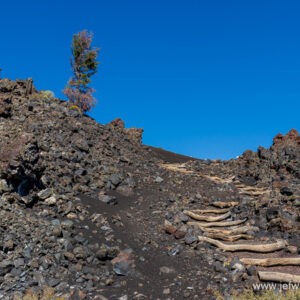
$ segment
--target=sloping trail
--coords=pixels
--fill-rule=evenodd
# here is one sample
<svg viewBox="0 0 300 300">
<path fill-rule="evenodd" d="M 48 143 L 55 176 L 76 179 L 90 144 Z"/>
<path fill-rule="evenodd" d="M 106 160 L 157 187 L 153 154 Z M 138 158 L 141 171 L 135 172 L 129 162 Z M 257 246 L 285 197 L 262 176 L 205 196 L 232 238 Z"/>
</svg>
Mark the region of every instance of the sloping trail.
<svg viewBox="0 0 300 300">
<path fill-rule="evenodd" d="M 234 255 L 229 254 L 227 258 L 232 258 L 236 255 L 247 265 L 256 265 L 258 269 L 258 276 L 261 281 L 270 280 L 278 281 L 278 275 L 281 281 L 290 281 L 292 274 L 300 274 L 300 257 L 287 253 L 288 243 L 283 240 L 264 242 L 254 236 L 245 234 L 235 235 L 224 235 L 223 232 L 229 232 L 233 222 L 229 213 L 226 219 L 229 222 L 220 221 L 220 226 L 216 222 L 213 227 L 214 232 L 208 232 L 206 228 L 212 225 L 208 223 L 212 218 L 211 214 L 208 215 L 202 214 L 197 217 L 193 212 L 184 211 L 193 221 L 187 223 L 191 226 L 195 226 L 202 229 L 204 236 L 199 236 L 199 241 L 209 243 L 225 251 L 229 251 L 234 253 Z M 235 180 L 235 176 L 224 178 L 202 174 L 199 172 L 188 170 L 185 163 L 162 163 L 158 166 L 170 172 L 179 173 L 188 176 L 193 176 L 207 179 L 219 185 L 226 184 L 232 184 L 237 190 L 239 195 L 249 197 L 256 201 L 260 197 L 270 195 L 270 189 L 266 187 L 248 186 L 239 181 Z M 271 271 L 265 276 L 265 269 L 271 269 Z M 294 281 L 299 282 L 298 277 L 293 278 Z M 247 225 L 250 226 L 251 220 L 248 220 Z M 239 239 L 244 239 L 242 242 L 238 242 Z M 254 239 L 250 241 L 244 241 L 247 239 Z M 265 261 L 269 262 L 271 259 L 271 263 L 266 264 Z M 228 241 L 224 243 L 219 240 Z M 205 220 L 208 222 L 206 227 Z M 278 274 L 278 270 L 282 273 Z M 268 239 L 267 235 L 265 238 Z"/>
<path fill-rule="evenodd" d="M 237 256 L 245 266 L 255 265 L 258 269 L 258 278 L 262 281 L 270 281 L 293 282 L 300 283 L 300 256 L 289 251 L 295 246 L 290 246 L 287 240 L 281 239 L 272 240 L 267 236 L 263 239 L 258 237 L 257 232 L 260 231 L 258 227 L 250 227 L 250 219 L 242 232 L 247 234 L 234 235 L 236 231 L 242 228 L 241 226 L 232 227 L 231 223 L 230 212 L 226 215 L 228 222 L 224 222 L 223 218 L 220 222 L 215 222 L 213 227 L 206 229 L 205 218 L 207 222 L 208 227 L 211 217 L 204 214 L 198 215 L 189 211 L 184 211 L 185 214 L 195 221 L 186 223 L 189 225 L 199 227 L 202 231 L 202 235 L 198 236 L 199 241 L 203 243 L 208 243 L 225 252 L 229 260 Z M 228 252 L 235 253 L 230 255 Z M 269 268 L 272 270 L 266 272 Z M 197 222 L 200 218 L 201 222 Z M 243 241 L 239 241 L 241 238 Z M 251 241 L 245 241 L 251 239 Z"/>
<path fill-rule="evenodd" d="M 163 163 L 159 164 L 159 166 L 164 169 L 173 172 L 178 172 L 182 174 L 191 175 L 193 176 L 205 178 L 217 184 L 232 184 L 238 189 L 239 193 L 239 194 L 249 196 L 256 197 L 269 194 L 270 192 L 268 188 L 257 187 L 253 186 L 248 186 L 240 182 L 235 180 L 235 176 L 233 176 L 226 178 L 221 178 L 221 177 L 202 174 L 199 172 L 188 170 L 185 163 Z"/>
<path fill-rule="evenodd" d="M 191 174 L 197 176 L 201 176 L 201 175 L 196 173 L 196 172 L 189 170 L 186 169 L 185 163 L 163 163 L 158 165 L 161 167 L 169 171 L 175 172 L 179 172 L 185 174 Z"/>
</svg>

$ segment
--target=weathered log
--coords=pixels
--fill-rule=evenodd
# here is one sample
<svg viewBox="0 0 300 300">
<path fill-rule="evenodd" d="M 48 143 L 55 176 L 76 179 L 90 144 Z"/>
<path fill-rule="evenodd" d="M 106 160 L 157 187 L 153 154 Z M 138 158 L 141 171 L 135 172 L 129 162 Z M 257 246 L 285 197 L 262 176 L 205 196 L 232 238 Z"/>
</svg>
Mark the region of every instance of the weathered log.
<svg viewBox="0 0 300 300">
<path fill-rule="evenodd" d="M 220 233 L 225 235 L 242 234 L 250 232 L 255 232 L 259 231 L 259 229 L 258 227 L 250 226 L 243 226 L 230 229 L 222 229 L 205 227 L 201 227 L 199 226 L 200 229 L 205 232 L 212 233 Z"/>
<path fill-rule="evenodd" d="M 183 213 L 194 219 L 199 221 L 214 222 L 220 221 L 228 218 L 231 214 L 231 212 L 229 211 L 226 213 L 222 215 L 216 216 L 207 216 L 196 214 L 190 211 L 184 210 Z"/>
<path fill-rule="evenodd" d="M 271 272 L 259 271 L 258 273 L 259 279 L 263 281 L 282 282 L 289 282 L 300 283 L 300 275 L 296 275 L 288 273 L 275 272 Z"/>
<path fill-rule="evenodd" d="M 211 213 L 218 214 L 226 213 L 226 212 L 230 211 L 231 208 L 224 208 L 222 209 L 203 209 L 205 210 L 200 209 L 190 210 L 191 212 L 201 214 Z"/>
<path fill-rule="evenodd" d="M 239 205 L 239 202 L 234 201 L 230 202 L 226 202 L 218 201 L 217 202 L 213 202 L 212 205 L 216 207 L 223 208 L 225 208 L 237 206 Z"/>
<path fill-rule="evenodd" d="M 290 257 L 288 258 L 267 258 L 261 259 L 245 258 L 241 258 L 240 261 L 247 265 L 254 265 L 266 267 L 272 266 L 283 265 L 300 265 L 300 257 Z"/>
<path fill-rule="evenodd" d="M 272 252 L 283 249 L 286 245 L 287 244 L 285 240 L 279 240 L 273 243 L 265 244 L 230 244 L 232 245 L 225 244 L 217 240 L 213 239 L 203 236 L 198 236 L 199 241 L 202 241 L 207 242 L 216 246 L 224 251 L 228 251 L 232 252 L 237 251 L 246 251 L 259 252 L 263 253 Z"/>
<path fill-rule="evenodd" d="M 245 219 L 232 221 L 214 222 L 205 223 L 199 222 L 187 222 L 188 225 L 192 225 L 197 226 L 201 228 L 202 227 L 222 227 L 233 226 L 238 225 L 244 223 L 247 219 L 246 217 Z"/>
<path fill-rule="evenodd" d="M 233 242 L 238 240 L 241 239 L 253 239 L 254 237 L 250 235 L 245 234 L 231 235 L 227 235 L 220 233 L 210 233 L 208 232 L 204 233 L 206 237 L 208 237 L 214 239 L 219 239 L 225 241 Z"/>
</svg>

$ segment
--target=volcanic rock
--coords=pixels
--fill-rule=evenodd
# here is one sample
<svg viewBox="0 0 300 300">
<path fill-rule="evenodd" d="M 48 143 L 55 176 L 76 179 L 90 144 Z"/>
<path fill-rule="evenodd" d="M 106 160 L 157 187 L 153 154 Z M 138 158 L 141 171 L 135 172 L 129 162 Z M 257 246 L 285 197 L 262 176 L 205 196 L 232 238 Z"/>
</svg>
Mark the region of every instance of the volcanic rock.
<svg viewBox="0 0 300 300">
<path fill-rule="evenodd" d="M 210 236 L 211 232 L 190 224 L 191 219 L 182 211 L 216 209 L 215 204 L 228 205 L 236 203 L 226 221 L 245 220 L 245 226 L 256 226 L 249 232 L 256 243 L 284 238 L 289 245 L 277 255 L 297 255 L 299 238 L 300 156 L 300 137 L 295 129 L 284 135 L 280 134 L 275 137 L 270 148 L 259 147 L 257 151 L 246 151 L 236 159 L 226 161 L 194 159 L 142 144 L 142 129 L 126 128 L 123 120 L 117 119 L 104 126 L 50 94 L 35 89 L 32 80 L 13 80 L 1 79 L 0 87 L 0 299 L 22 299 L 26 294 L 35 299 L 41 298 L 47 291 L 52 298 L 79 299 L 136 299 L 143 298 L 164 299 L 167 294 L 170 299 L 194 298 L 199 299 L 210 299 L 215 291 L 229 296 L 231 290 L 250 287 L 259 267 L 245 267 L 237 257 L 228 267 L 229 255 L 220 252 L 215 246 L 197 242 L 199 236 Z"/>
</svg>

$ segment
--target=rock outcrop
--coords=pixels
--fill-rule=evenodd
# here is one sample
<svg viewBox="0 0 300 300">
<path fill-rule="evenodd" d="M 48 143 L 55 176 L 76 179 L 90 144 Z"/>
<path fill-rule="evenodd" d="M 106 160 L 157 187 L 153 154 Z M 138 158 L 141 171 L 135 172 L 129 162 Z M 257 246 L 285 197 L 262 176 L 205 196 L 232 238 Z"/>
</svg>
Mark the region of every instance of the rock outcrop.
<svg viewBox="0 0 300 300">
<path fill-rule="evenodd" d="M 59 193 L 78 193 L 96 189 L 108 184 L 111 176 L 125 170 L 127 165 L 137 163 L 141 157 L 147 155 L 141 145 L 142 129 L 125 129 L 123 121 L 119 120 L 119 124 L 115 121 L 105 126 L 99 124 L 87 116 L 82 116 L 78 111 L 70 109 L 68 104 L 45 94 L 36 92 L 33 86 L 28 87 L 32 81 L 12 81 L 4 79 L 0 81 L 0 126 L 1 130 L 0 151 L 0 172 L 1 178 L 6 179 L 12 189 L 22 196 L 32 197 L 40 188 L 52 188 Z M 129 178 L 125 173 L 119 176 L 121 180 L 117 185 L 121 184 Z"/>
</svg>

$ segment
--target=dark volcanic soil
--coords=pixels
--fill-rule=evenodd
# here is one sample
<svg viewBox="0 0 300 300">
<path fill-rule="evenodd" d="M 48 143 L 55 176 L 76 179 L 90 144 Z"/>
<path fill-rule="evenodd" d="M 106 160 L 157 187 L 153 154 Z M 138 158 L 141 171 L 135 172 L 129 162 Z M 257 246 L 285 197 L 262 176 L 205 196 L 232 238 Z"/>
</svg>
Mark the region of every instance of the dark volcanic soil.
<svg viewBox="0 0 300 300">
<path fill-rule="evenodd" d="M 257 152 L 247 151 L 237 159 L 226 161 L 199 160 L 141 144 L 142 129 L 126 129 L 122 120 L 117 119 L 104 126 L 98 123 L 45 92 L 37 92 L 29 81 L 12 81 L 5 79 L 0 82 L 0 299 L 25 299 L 25 295 L 35 295 L 37 299 L 53 299 L 57 296 L 66 299 L 214 299 L 218 295 L 228 296 L 235 292 L 240 292 L 261 279 L 256 273 L 263 270 L 276 271 L 300 275 L 300 266 L 252 267 L 241 262 L 241 258 L 299 257 L 300 157 L 300 137 L 294 129 L 286 135 L 277 135 L 270 149 L 258 148 Z M 219 227 L 216 223 L 212 230 L 239 230 L 245 226 L 249 227 L 237 242 L 223 241 L 232 234 L 213 238 L 229 245 L 243 244 L 262 245 L 281 240 L 285 241 L 282 249 L 263 254 L 246 251 L 225 252 L 210 243 L 198 240 L 198 236 L 212 237 L 205 226 L 210 222 L 202 221 L 193 225 L 194 220 L 187 211 L 198 209 L 218 209 L 221 202 L 228 208 L 223 221 L 229 222 L 241 220 L 240 225 Z M 205 213 L 201 217 L 216 217 L 225 214 Z"/>
</svg>

